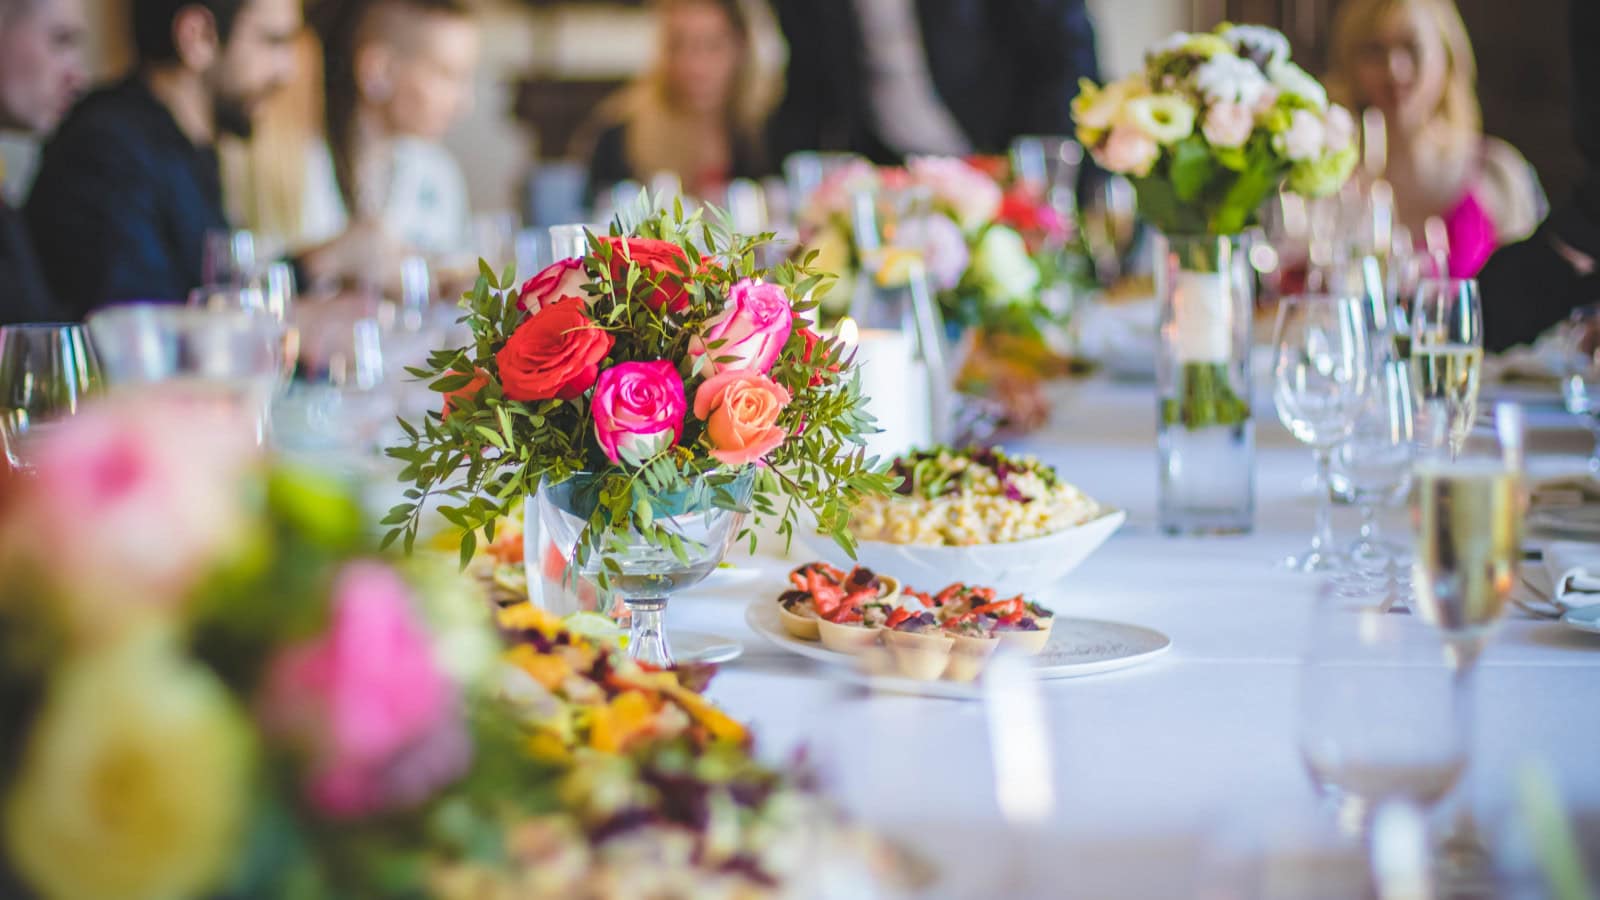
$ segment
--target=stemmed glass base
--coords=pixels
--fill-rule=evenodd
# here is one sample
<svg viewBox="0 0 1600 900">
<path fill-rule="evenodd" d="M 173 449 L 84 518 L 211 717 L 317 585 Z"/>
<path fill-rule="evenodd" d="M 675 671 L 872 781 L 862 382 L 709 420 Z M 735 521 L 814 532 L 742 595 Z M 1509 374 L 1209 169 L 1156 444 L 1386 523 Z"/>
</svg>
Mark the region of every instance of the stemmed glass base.
<svg viewBox="0 0 1600 900">
<path fill-rule="evenodd" d="M 1303 553 L 1286 557 L 1283 562 L 1285 568 L 1307 574 L 1331 572 L 1343 569 L 1348 564 L 1348 559 L 1344 554 L 1330 549 L 1314 540 L 1311 546 Z"/>
<path fill-rule="evenodd" d="M 627 648 L 630 657 L 636 661 L 657 668 L 669 668 L 675 663 L 664 627 L 664 615 L 667 603 L 666 598 L 630 598 L 625 601 L 630 611 L 630 628 Z"/>
</svg>

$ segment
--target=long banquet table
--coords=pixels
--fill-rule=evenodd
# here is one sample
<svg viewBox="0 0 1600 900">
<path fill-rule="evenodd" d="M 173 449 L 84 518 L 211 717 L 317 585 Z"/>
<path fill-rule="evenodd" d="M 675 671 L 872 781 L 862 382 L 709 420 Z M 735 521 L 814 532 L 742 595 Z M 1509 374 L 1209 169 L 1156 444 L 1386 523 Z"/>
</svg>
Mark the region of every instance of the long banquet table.
<svg viewBox="0 0 1600 900">
<path fill-rule="evenodd" d="M 879 694 L 854 689 L 832 670 L 771 645 L 744 625 L 743 610 L 750 599 L 776 596 L 788 561 L 762 556 L 734 560 L 758 575 L 710 583 L 675 600 L 668 626 L 736 636 L 746 647 L 743 657 L 725 666 L 710 690 L 712 698 L 753 726 L 762 754 L 779 761 L 804 744 L 854 812 L 929 856 L 940 869 L 937 896 L 993 896 L 1004 876 L 1008 896 L 1171 897 L 1217 895 L 1223 859 L 1257 844 L 1268 855 L 1289 829 L 1323 813 L 1295 746 L 1298 668 L 1317 581 L 1276 567 L 1277 560 L 1305 546 L 1314 509 L 1311 454 L 1276 424 L 1269 405 L 1258 405 L 1257 519 L 1254 534 L 1236 538 L 1172 539 L 1155 529 L 1154 405 L 1150 387 L 1093 380 L 1058 386 L 1053 425 L 1008 448 L 1034 453 L 1099 500 L 1130 513 L 1125 527 L 1044 600 L 1064 615 L 1124 621 L 1159 628 L 1174 642 L 1168 653 L 1143 665 L 1099 675 L 1042 682 L 1053 747 L 1055 805 L 1047 825 L 1018 844 L 1004 836 L 980 703 Z M 1575 820 L 1592 871 L 1600 857 L 1600 639 L 1512 609 L 1482 660 L 1471 776 L 1479 815 L 1494 835 L 1514 795 L 1514 772 L 1530 758 L 1546 766 Z M 1582 433 L 1554 434 L 1569 454 L 1538 459 L 1544 469 L 1581 465 Z M 1352 536 L 1354 512 L 1337 512 L 1341 540 Z M 1416 640 L 1437 640 L 1424 623 L 1411 617 Z M 1393 534 L 1404 536 L 1405 512 L 1386 517 Z M 1294 894 L 1258 886 L 1240 896 Z M 1028 847 L 1020 876 L 1013 850 Z"/>
</svg>

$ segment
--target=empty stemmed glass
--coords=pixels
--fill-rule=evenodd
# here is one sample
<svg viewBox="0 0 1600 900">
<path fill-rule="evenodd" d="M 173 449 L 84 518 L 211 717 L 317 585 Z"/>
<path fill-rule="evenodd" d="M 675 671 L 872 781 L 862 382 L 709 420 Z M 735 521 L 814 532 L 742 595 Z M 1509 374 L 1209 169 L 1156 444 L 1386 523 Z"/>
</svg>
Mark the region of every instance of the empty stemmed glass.
<svg viewBox="0 0 1600 900">
<path fill-rule="evenodd" d="M 1436 278 L 1420 282 L 1410 313 L 1410 363 L 1419 441 L 1432 450 L 1457 454 L 1475 422 L 1483 351 L 1481 308 L 1477 282 L 1470 279 Z"/>
<path fill-rule="evenodd" d="M 1415 450 L 1413 428 L 1412 398 L 1408 370 L 1404 362 L 1383 359 L 1372 371 L 1370 382 L 1350 436 L 1335 449 L 1331 469 L 1343 488 L 1342 493 L 1359 507 L 1362 522 L 1359 537 L 1348 552 L 1356 568 L 1388 574 L 1393 558 L 1393 548 L 1382 538 L 1378 516 L 1379 509 L 1401 502 L 1409 490 Z"/>
<path fill-rule="evenodd" d="M 1364 832 L 1374 811 L 1384 803 L 1405 802 L 1426 810 L 1444 799 L 1465 771 L 1469 748 L 1468 713 L 1454 685 L 1454 672 L 1442 647 L 1434 641 L 1417 641 L 1415 619 L 1390 614 L 1384 592 L 1352 593 L 1348 587 L 1324 583 L 1313 610 L 1305 655 L 1301 666 L 1297 734 L 1301 756 L 1319 792 L 1336 803 L 1342 826 L 1352 833 Z"/>
<path fill-rule="evenodd" d="M 283 379 L 283 326 L 266 316 L 244 310 L 209 309 L 149 303 L 105 307 L 91 314 L 86 322 L 108 382 L 114 388 L 158 388 L 181 395 L 187 401 L 219 409 L 251 423 L 258 443 L 265 440 L 271 399 Z"/>
<path fill-rule="evenodd" d="M 1291 567 L 1308 573 L 1333 568 L 1342 560 L 1333 545 L 1329 483 L 1333 448 L 1351 435 L 1368 389 L 1371 358 L 1364 302 L 1352 296 L 1305 295 L 1287 298 L 1280 304 L 1276 329 L 1275 404 L 1281 421 L 1297 439 L 1313 448 L 1316 460 L 1318 508 L 1313 536 L 1308 551 L 1285 562 Z"/>
<path fill-rule="evenodd" d="M 258 273 L 257 247 L 254 233 L 244 230 L 234 231 L 219 229 L 205 233 L 202 263 L 202 281 L 208 285 L 227 285 L 242 287 L 254 279 Z"/>
<path fill-rule="evenodd" d="M 27 447 L 59 419 L 74 415 L 86 396 L 96 388 L 100 377 L 98 362 L 81 326 L 74 324 L 11 324 L 0 329 L 0 445 L 11 468 L 22 471 L 32 468 Z"/>
</svg>

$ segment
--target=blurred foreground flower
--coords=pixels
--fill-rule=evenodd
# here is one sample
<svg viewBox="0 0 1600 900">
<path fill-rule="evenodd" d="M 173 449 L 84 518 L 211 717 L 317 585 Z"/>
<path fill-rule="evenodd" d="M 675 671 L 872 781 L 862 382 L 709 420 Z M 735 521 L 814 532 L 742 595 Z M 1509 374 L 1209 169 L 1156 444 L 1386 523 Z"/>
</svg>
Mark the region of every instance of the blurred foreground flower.
<svg viewBox="0 0 1600 900">
<path fill-rule="evenodd" d="M 143 629 L 109 647 L 62 663 L 53 679 L 4 810 L 6 849 L 17 869 L 45 895 L 83 900 L 161 900 L 198 894 L 214 886 L 232 862 L 246 813 L 253 747 L 245 724 L 223 687 L 207 671 L 176 656 L 174 642 L 159 629 Z"/>
</svg>

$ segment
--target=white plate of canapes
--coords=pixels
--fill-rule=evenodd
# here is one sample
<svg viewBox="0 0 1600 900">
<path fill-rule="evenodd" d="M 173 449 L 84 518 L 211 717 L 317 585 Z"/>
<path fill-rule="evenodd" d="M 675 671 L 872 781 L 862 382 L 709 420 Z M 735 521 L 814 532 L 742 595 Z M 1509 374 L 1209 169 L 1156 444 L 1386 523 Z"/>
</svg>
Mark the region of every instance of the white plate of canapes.
<svg viewBox="0 0 1600 900">
<path fill-rule="evenodd" d="M 851 603 L 877 605 L 879 618 L 887 609 L 895 628 L 869 624 L 865 615 L 858 621 L 833 622 L 817 615 L 815 603 L 797 602 L 799 591 L 786 591 L 781 598 L 756 599 L 746 609 L 746 622 L 767 641 L 798 655 L 836 666 L 880 690 L 965 699 L 979 696 L 978 684 L 988 660 L 996 653 L 1017 653 L 1029 658 L 1039 679 L 1056 679 L 1093 675 L 1135 665 L 1157 657 L 1171 648 L 1170 638 L 1155 629 L 1125 623 L 1056 616 L 1036 604 L 1027 604 L 1003 626 L 945 629 L 933 609 L 889 576 L 857 576 L 855 569 L 837 580 L 845 593 L 856 595 Z M 931 599 L 947 596 L 948 587 Z M 801 573 L 814 563 L 795 570 Z"/>
</svg>

